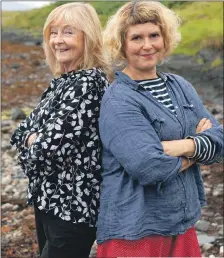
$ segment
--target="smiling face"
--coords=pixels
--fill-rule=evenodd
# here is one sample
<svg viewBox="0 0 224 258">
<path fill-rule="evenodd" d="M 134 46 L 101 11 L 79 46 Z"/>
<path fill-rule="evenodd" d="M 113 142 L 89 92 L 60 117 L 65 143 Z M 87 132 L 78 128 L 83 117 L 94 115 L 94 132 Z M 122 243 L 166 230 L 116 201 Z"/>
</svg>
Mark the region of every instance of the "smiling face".
<svg viewBox="0 0 224 258">
<path fill-rule="evenodd" d="M 152 23 L 148 22 L 148 23 L 134 25 L 129 27 L 126 33 L 125 44 L 125 54 L 127 62 L 127 65 L 123 72 L 127 74 L 133 79 L 145 79 L 156 78 L 156 65 L 163 59 L 165 50 L 164 45 L 164 41 L 161 32 L 160 27 Z"/>
<path fill-rule="evenodd" d="M 79 64 L 83 56 L 84 50 L 84 33 L 81 31 L 77 30 L 73 27 L 62 22 L 58 22 L 57 24 L 51 26 L 50 31 L 50 37 L 49 44 L 52 51 L 56 59 L 60 64 L 64 66 L 65 72 L 68 72 L 72 70 L 77 70 Z"/>
</svg>

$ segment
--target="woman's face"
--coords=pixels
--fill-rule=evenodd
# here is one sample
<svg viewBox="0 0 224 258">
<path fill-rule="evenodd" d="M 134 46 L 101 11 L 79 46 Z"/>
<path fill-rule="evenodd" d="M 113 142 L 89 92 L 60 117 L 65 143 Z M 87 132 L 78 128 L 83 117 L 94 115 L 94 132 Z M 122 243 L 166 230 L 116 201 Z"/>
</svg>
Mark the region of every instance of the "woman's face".
<svg viewBox="0 0 224 258">
<path fill-rule="evenodd" d="M 83 55 L 84 51 L 84 33 L 81 31 L 77 30 L 73 27 L 64 23 L 65 22 L 59 22 L 55 25 L 52 25 L 50 29 L 50 38 L 49 43 L 52 51 L 55 56 L 56 60 L 62 65 L 64 66 L 66 72 L 73 70 L 77 70 L 77 68 Z"/>
<path fill-rule="evenodd" d="M 163 59 L 164 55 L 164 41 L 161 32 L 160 27 L 152 23 L 148 22 L 148 23 L 134 25 L 129 27 L 126 34 L 125 43 L 125 53 L 127 61 L 127 69 L 132 72 L 133 77 L 138 74 L 143 74 L 154 73 L 156 76 L 156 65 Z"/>
</svg>

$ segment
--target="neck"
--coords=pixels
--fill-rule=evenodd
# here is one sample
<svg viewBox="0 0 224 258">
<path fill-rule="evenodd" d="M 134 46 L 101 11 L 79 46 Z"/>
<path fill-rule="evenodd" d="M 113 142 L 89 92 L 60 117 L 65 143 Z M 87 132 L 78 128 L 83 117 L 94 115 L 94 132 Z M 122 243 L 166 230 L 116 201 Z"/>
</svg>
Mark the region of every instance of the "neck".
<svg viewBox="0 0 224 258">
<path fill-rule="evenodd" d="M 156 67 L 155 67 L 150 70 L 136 70 L 131 67 L 127 66 L 126 66 L 123 71 L 126 74 L 133 80 L 140 80 L 151 79 L 158 78 L 156 71 Z"/>
<path fill-rule="evenodd" d="M 64 72 L 66 73 L 72 71 L 76 71 L 80 68 L 78 68 L 81 62 L 81 57 L 79 60 L 70 62 L 68 63 L 64 63 L 62 64 L 64 68 Z"/>
<path fill-rule="evenodd" d="M 64 65 L 64 72 L 67 73 L 71 71 L 76 71 L 77 70 L 77 66 L 68 66 Z"/>
</svg>

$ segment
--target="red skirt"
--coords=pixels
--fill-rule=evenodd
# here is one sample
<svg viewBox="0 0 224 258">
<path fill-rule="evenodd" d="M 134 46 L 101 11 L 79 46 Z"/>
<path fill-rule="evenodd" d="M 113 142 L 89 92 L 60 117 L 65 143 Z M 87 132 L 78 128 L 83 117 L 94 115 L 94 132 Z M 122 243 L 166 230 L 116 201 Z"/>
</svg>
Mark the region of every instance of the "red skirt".
<svg viewBox="0 0 224 258">
<path fill-rule="evenodd" d="M 106 241 L 98 246 L 97 253 L 97 258 L 131 257 L 201 257 L 201 253 L 195 229 L 193 228 L 188 229 L 185 234 L 181 234 L 176 236 L 164 236 L 154 235 L 137 240 L 127 240 L 115 239 Z"/>
</svg>

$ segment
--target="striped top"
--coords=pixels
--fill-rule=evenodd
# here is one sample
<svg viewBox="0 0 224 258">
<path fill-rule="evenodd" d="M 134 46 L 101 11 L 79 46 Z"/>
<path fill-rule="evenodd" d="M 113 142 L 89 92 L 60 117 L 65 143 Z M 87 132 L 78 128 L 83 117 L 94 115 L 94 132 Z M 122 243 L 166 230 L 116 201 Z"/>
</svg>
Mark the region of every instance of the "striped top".
<svg viewBox="0 0 224 258">
<path fill-rule="evenodd" d="M 193 158 L 199 162 L 199 163 L 203 163 L 202 164 L 211 160 L 214 159 L 216 147 L 214 143 L 206 136 L 197 136 L 195 137 L 189 136 L 188 139 L 193 139 L 195 144 L 195 152 L 193 156 L 188 158 Z"/>
<path fill-rule="evenodd" d="M 166 87 L 165 82 L 161 79 L 163 78 L 156 78 L 156 79 L 140 80 L 136 81 L 136 82 L 147 90 L 151 91 L 150 92 L 153 96 L 156 99 L 176 115 L 176 111 L 171 100 Z"/>
<path fill-rule="evenodd" d="M 159 76 L 159 78 L 143 80 L 136 80 L 136 82 L 140 85 L 146 90 L 150 91 L 150 92 L 155 99 L 171 111 L 175 116 L 177 116 L 175 108 L 169 95 L 166 86 L 165 81 L 161 78 Z M 193 139 L 195 144 L 195 152 L 193 156 L 188 158 L 193 158 L 199 163 L 205 163 L 213 159 L 215 154 L 216 147 L 215 145 L 208 137 L 204 136 L 194 136 L 196 137 L 189 136 L 188 139 Z"/>
</svg>

